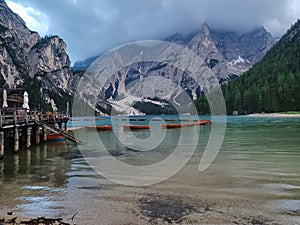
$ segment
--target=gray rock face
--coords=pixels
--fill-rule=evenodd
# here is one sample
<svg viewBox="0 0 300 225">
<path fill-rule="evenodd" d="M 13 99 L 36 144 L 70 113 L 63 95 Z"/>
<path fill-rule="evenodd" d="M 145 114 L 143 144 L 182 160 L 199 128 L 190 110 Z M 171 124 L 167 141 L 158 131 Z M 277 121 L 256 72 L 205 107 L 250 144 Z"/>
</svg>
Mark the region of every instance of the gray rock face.
<svg viewBox="0 0 300 225">
<path fill-rule="evenodd" d="M 1 68 L 0 72 L 2 77 L 1 83 L 6 82 L 10 88 L 20 85 L 24 82 L 23 81 L 22 76 L 27 73 L 28 69 L 28 65 L 25 63 L 26 59 L 25 58 L 28 53 L 30 49 L 37 41 L 41 37 L 36 33 L 32 32 L 26 28 L 25 22 L 17 15 L 12 12 L 6 5 L 5 1 L 0 1 L 0 53 L 1 51 L 0 58 Z"/>
<path fill-rule="evenodd" d="M 72 74 L 70 71 L 70 61 L 68 56 L 66 53 L 66 43 L 62 39 L 57 36 L 53 36 L 51 37 L 47 37 L 39 40 L 36 45 L 33 46 L 30 51 L 27 58 L 30 66 L 29 74 L 31 78 L 38 76 L 42 78 L 45 76 L 55 84 L 55 86 L 61 89 L 66 92 L 68 91 L 68 83 Z"/>
<path fill-rule="evenodd" d="M 262 27 L 245 33 L 215 31 L 210 29 L 205 23 L 199 31 L 188 34 L 176 34 L 164 40 L 176 44 L 188 49 L 201 58 L 201 62 L 198 66 L 200 71 L 206 72 L 198 77 L 191 77 L 187 71 L 180 70 L 169 61 L 161 62 L 139 62 L 120 70 L 98 89 L 91 89 L 89 96 L 101 96 L 100 108 L 109 109 L 112 104 L 122 113 L 139 112 L 133 107 L 136 102 L 149 102 L 162 106 L 167 101 L 177 101 L 174 96 L 180 96 L 177 89 L 160 92 L 153 92 L 159 85 L 162 90 L 168 90 L 168 84 L 156 82 L 153 77 L 158 76 L 164 78 L 181 87 L 190 97 L 194 99 L 213 86 L 226 82 L 238 76 L 260 60 L 273 45 L 275 39 Z M 41 97 L 54 108 L 58 105 L 61 110 L 65 107 L 65 102 L 71 98 L 84 71 L 97 57 L 92 57 L 86 61 L 75 64 L 74 70 L 81 70 L 73 74 L 70 68 L 70 61 L 66 51 L 66 44 L 59 36 L 54 36 L 41 38 L 38 33 L 29 30 L 22 19 L 8 8 L 4 0 L 0 0 L 0 85 L 7 84 L 10 88 L 17 87 L 22 87 L 28 90 L 31 102 L 39 103 Z M 212 84 L 206 83 L 199 85 L 199 79 L 207 74 L 216 76 L 218 81 Z M 90 99 L 84 99 L 86 103 Z"/>
<path fill-rule="evenodd" d="M 105 98 L 111 100 L 111 103 L 119 108 L 121 113 L 129 113 L 124 105 L 122 112 L 122 107 L 124 99 L 128 99 L 128 94 L 133 95 L 131 96 L 132 102 L 126 102 L 132 106 L 137 102 L 149 102 L 149 98 L 154 103 L 161 100 L 174 101 L 171 97 L 177 94 L 175 90 L 171 90 L 163 96 L 159 91 L 156 95 L 153 91 L 158 85 L 163 86 L 163 83 L 149 82 L 146 85 L 145 82 L 137 82 L 142 86 L 138 86 L 134 83 L 142 79 L 157 76 L 167 79 L 180 86 L 194 99 L 198 97 L 213 86 L 219 85 L 237 77 L 250 68 L 256 63 L 262 59 L 267 52 L 275 43 L 273 37 L 262 27 L 257 28 L 249 32 L 240 33 L 233 31 L 217 31 L 211 30 L 207 24 L 204 24 L 200 31 L 189 34 L 176 34 L 165 39 L 165 41 L 173 43 L 185 47 L 201 58 L 204 63 L 198 65 L 200 70 L 205 71 L 209 71 L 217 78 L 218 82 L 213 84 L 203 84 L 199 85 L 200 78 L 191 77 L 188 73 L 177 68 L 168 62 L 139 62 L 122 69 L 116 74 L 112 75 L 108 82 L 101 87 L 104 93 Z M 75 64 L 75 71 L 77 66 L 82 71 L 84 66 L 92 64 L 91 57 L 88 61 Z M 165 86 L 160 89 L 168 89 Z M 135 111 L 130 108 L 129 112 Z M 99 74 L 94 75 L 99 77 Z"/>
<path fill-rule="evenodd" d="M 180 44 L 190 49 L 205 60 L 206 64 L 211 68 L 221 83 L 226 82 L 237 76 L 239 76 L 263 58 L 263 57 L 275 43 L 275 42 L 271 34 L 262 27 L 257 28 L 249 32 L 241 33 L 234 31 L 216 31 L 209 28 L 207 24 L 204 24 L 198 33 L 189 35 L 188 38 L 182 36 L 176 39 L 168 38 L 166 40 Z M 194 35 L 193 38 L 190 37 Z"/>
<path fill-rule="evenodd" d="M 26 26 L 24 21 L 16 14 L 11 11 L 4 1 L 0 1 L 0 82 L 2 85 L 6 83 L 10 88 L 21 87 L 29 90 L 29 97 L 34 96 L 33 101 L 39 102 L 37 95 L 42 95 L 45 100 L 54 106 L 57 99 L 53 100 L 53 95 L 57 98 L 62 98 L 69 94 L 68 86 L 72 73 L 70 69 L 70 61 L 68 56 L 66 53 L 66 44 L 62 39 L 57 36 L 54 36 L 41 38 L 38 33 L 29 30 Z"/>
</svg>

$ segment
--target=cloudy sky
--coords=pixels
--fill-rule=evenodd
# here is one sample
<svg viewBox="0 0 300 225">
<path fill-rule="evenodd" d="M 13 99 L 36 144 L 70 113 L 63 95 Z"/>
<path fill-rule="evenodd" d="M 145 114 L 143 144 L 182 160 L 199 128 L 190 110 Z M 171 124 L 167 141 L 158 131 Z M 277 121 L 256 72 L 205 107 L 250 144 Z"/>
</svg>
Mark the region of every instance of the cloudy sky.
<svg viewBox="0 0 300 225">
<path fill-rule="evenodd" d="M 42 36 L 52 34 L 57 34 L 65 40 L 68 46 L 68 54 L 70 55 L 72 63 L 93 56 L 111 49 L 121 44 L 136 40 L 155 39 L 161 39 L 169 35 L 179 32 L 190 32 L 200 28 L 203 22 L 207 22 L 211 28 L 221 29 L 248 30 L 254 27 L 262 25 L 276 37 L 280 37 L 300 16 L 300 0 L 5 0 L 10 8 L 24 19 L 28 27 L 32 30 L 38 31 Z"/>
</svg>

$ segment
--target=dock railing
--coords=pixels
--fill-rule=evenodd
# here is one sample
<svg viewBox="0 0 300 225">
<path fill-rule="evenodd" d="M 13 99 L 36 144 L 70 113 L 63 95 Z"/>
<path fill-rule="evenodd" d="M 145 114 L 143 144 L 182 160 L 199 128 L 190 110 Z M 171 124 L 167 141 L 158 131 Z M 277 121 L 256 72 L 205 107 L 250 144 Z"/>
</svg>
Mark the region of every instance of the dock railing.
<svg viewBox="0 0 300 225">
<path fill-rule="evenodd" d="M 49 123 L 55 123 L 59 124 L 63 122 L 65 122 L 69 120 L 69 115 L 66 114 L 68 113 L 60 112 L 45 112 L 34 110 L 30 111 L 19 108 L 6 108 L 4 109 L 0 109 L 0 129 L 5 129 L 5 127 L 9 126 L 10 128 L 13 124 L 13 126 L 17 126 L 23 124 L 35 123 L 38 121 L 42 121 Z"/>
<path fill-rule="evenodd" d="M 67 123 L 69 119 L 69 114 L 62 112 L 45 112 L 34 110 L 27 110 L 20 108 L 1 108 L 0 111 L 0 158 L 3 158 L 5 146 L 7 142 L 6 138 L 13 137 L 14 142 L 13 143 L 14 152 L 18 152 L 20 148 L 20 143 L 24 142 L 24 138 L 19 137 L 25 135 L 25 140 L 26 148 L 29 148 L 32 144 L 32 139 L 35 139 L 35 143 L 38 144 L 40 143 L 40 129 L 42 129 L 43 140 L 46 141 L 46 136 L 45 130 L 63 135 L 67 139 L 72 141 L 78 144 L 83 142 L 76 139 L 70 135 L 65 132 L 67 129 Z"/>
</svg>

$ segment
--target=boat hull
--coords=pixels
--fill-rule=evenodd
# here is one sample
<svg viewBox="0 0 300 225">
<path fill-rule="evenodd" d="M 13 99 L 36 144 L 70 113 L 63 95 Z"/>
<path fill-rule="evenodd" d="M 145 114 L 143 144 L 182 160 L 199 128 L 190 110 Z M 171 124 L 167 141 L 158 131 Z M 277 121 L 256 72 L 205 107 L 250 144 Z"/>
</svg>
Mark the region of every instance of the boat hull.
<svg viewBox="0 0 300 225">
<path fill-rule="evenodd" d="M 113 129 L 112 126 L 108 125 L 104 125 L 100 126 L 85 126 L 84 128 L 88 130 L 112 130 Z"/>
<path fill-rule="evenodd" d="M 133 130 L 137 130 L 146 129 L 150 129 L 150 126 L 148 125 L 123 125 L 123 127 L 126 131 L 126 129 L 130 130 L 128 129 Z"/>
<path fill-rule="evenodd" d="M 171 129 L 181 128 L 185 126 L 184 124 L 161 124 L 161 126 L 162 128 Z"/>
<path fill-rule="evenodd" d="M 63 136 L 59 134 L 53 133 L 49 133 L 51 134 L 47 134 L 47 141 L 50 142 L 65 141 L 65 140 L 64 136 Z"/>
<path fill-rule="evenodd" d="M 211 124 L 211 121 L 209 120 L 199 120 L 195 123 L 199 125 L 204 125 Z"/>
</svg>

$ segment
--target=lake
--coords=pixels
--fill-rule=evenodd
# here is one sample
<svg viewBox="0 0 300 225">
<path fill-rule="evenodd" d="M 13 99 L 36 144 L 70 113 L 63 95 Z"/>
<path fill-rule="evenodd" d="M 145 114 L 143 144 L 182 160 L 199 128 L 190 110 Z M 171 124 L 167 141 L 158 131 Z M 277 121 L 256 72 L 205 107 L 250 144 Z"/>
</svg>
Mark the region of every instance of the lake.
<svg viewBox="0 0 300 225">
<path fill-rule="evenodd" d="M 99 148 L 104 148 L 120 162 L 136 167 L 147 167 L 168 158 L 178 144 L 182 140 L 178 161 L 170 166 L 175 168 L 188 153 L 195 138 L 195 127 L 185 127 L 181 129 L 163 130 L 160 126 L 161 120 L 154 121 L 148 116 L 147 118 L 154 130 L 142 130 L 131 132 L 116 128 L 116 133 L 109 131 L 92 131 L 81 129 L 76 135 L 88 143 L 83 146 L 88 150 L 83 150 L 84 159 L 75 145 L 68 142 L 46 143 L 15 154 L 8 152 L 0 163 L 0 213 L 4 214 L 9 211 L 13 211 L 15 215 L 30 217 L 44 216 L 57 218 L 61 217 L 70 222 L 73 215 L 76 224 L 181 224 L 300 224 L 300 118 L 266 118 L 239 116 L 227 116 L 227 126 L 224 141 L 216 158 L 207 170 L 200 172 L 198 168 L 211 131 L 211 125 L 201 126 L 196 136 L 197 141 L 194 154 L 184 167 L 168 179 L 151 185 L 126 186 L 104 178 L 109 176 L 118 181 L 125 182 L 140 178 L 133 174 L 123 174 L 122 181 L 105 172 L 99 174 L 86 162 L 92 162 L 95 158 L 103 160 L 97 169 L 104 165 L 109 169 L 109 156 Z M 92 125 L 94 121 L 84 118 L 70 122 L 70 126 Z M 110 120 L 106 117 L 96 121 L 97 125 L 108 124 Z M 169 168 L 161 167 L 156 174 L 159 179 Z M 174 123 L 175 116 L 163 116 L 167 123 Z M 123 123 L 121 117 L 115 117 L 117 126 Z M 153 177 L 142 177 L 144 182 L 153 181 Z M 146 121 L 131 120 L 132 124 L 142 124 Z M 149 139 L 146 143 L 136 143 L 137 139 Z M 186 117 L 185 123 L 194 118 Z M 162 139 L 158 144 L 152 140 Z"/>
</svg>

